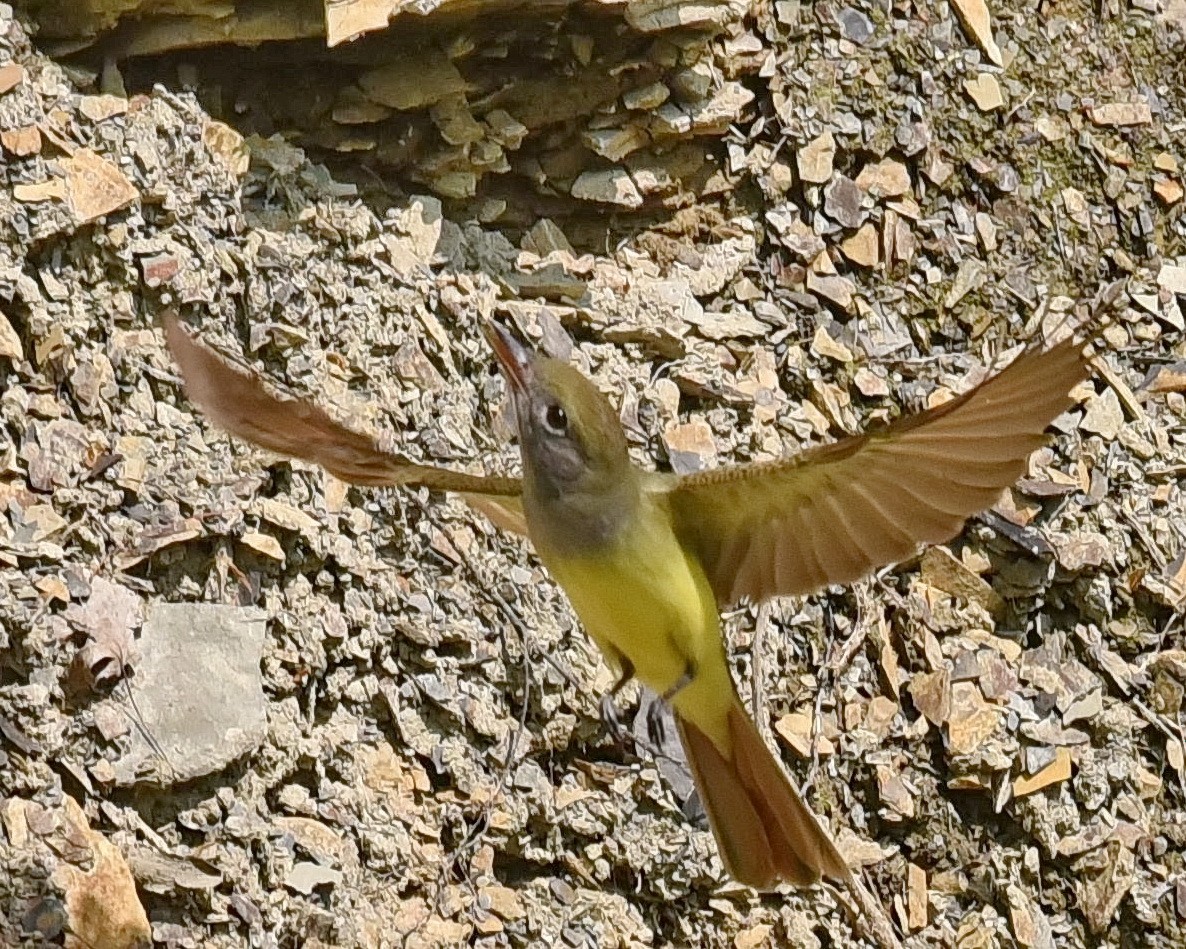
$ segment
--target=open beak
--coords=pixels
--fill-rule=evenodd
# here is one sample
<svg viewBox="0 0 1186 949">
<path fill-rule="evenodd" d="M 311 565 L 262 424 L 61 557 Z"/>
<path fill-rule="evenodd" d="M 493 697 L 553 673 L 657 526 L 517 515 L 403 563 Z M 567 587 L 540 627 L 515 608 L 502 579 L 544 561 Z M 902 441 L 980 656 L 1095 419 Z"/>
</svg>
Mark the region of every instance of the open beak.
<svg viewBox="0 0 1186 949">
<path fill-rule="evenodd" d="M 516 401 L 527 395 L 532 376 L 531 353 L 521 342 L 512 335 L 509 329 L 494 321 L 488 321 L 483 324 L 483 332 L 497 359 L 501 370 L 511 388 Z"/>
</svg>

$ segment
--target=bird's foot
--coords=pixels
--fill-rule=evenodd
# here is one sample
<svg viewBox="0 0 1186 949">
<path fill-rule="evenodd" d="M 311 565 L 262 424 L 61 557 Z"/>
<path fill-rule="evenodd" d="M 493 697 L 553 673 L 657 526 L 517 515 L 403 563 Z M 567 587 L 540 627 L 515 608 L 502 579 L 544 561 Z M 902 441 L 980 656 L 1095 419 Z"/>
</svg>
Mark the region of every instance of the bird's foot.
<svg viewBox="0 0 1186 949">
<path fill-rule="evenodd" d="M 651 741 L 657 746 L 662 747 L 666 738 L 666 726 L 667 716 L 666 711 L 678 694 L 694 680 L 696 673 L 696 664 L 688 660 L 683 673 L 673 686 L 662 693 L 660 702 L 652 702 L 647 711 L 647 731 Z"/>
<path fill-rule="evenodd" d="M 615 740 L 619 740 L 625 735 L 625 730 L 619 717 L 615 702 L 615 696 L 634 678 L 634 665 L 623 656 L 617 656 L 621 671 L 619 677 L 611 689 L 601 697 L 599 708 L 602 724 L 608 734 Z"/>
<path fill-rule="evenodd" d="M 652 701 L 649 705 L 646 712 L 646 723 L 648 738 L 655 748 L 660 749 L 664 746 L 667 734 L 668 709 L 663 701 Z"/>
<path fill-rule="evenodd" d="M 600 717 L 603 727 L 608 735 L 615 741 L 621 740 L 625 734 L 625 730 L 618 713 L 614 700 L 614 695 L 612 691 L 602 694 L 599 706 Z"/>
</svg>

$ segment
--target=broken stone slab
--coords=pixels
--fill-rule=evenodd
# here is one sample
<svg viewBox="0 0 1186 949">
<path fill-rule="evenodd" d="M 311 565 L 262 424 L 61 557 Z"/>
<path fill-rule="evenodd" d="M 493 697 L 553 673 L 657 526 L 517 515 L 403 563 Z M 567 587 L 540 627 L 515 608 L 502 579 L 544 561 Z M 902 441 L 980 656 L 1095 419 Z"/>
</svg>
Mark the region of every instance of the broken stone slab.
<svg viewBox="0 0 1186 949">
<path fill-rule="evenodd" d="M 141 784 L 167 787 L 218 771 L 259 747 L 267 732 L 266 699 L 262 686 L 261 663 L 267 613 L 257 609 L 208 604 L 159 604 L 150 611 L 138 644 L 143 656 L 131 687 L 135 703 L 121 701 L 118 706 L 130 720 L 129 749 L 114 765 L 116 783 L 122 786 Z"/>
<path fill-rule="evenodd" d="M 626 169 L 615 167 L 606 170 L 581 172 L 572 186 L 571 193 L 575 199 L 622 206 L 628 208 L 636 208 L 642 205 L 643 199 Z"/>
</svg>

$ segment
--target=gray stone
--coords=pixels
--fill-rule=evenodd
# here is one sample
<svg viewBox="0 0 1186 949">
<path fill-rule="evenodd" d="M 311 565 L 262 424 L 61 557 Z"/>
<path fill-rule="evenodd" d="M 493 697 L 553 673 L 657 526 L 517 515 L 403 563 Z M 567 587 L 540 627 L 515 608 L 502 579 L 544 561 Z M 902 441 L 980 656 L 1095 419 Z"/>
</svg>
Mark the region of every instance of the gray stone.
<svg viewBox="0 0 1186 949">
<path fill-rule="evenodd" d="M 128 752 L 114 764 L 118 785 L 146 784 L 167 787 L 218 771 L 259 746 L 267 733 L 266 700 L 262 687 L 260 667 L 267 615 L 259 609 L 202 604 L 158 604 L 152 608 L 138 643 L 142 658 L 129 685 L 134 701 L 120 705 L 132 722 Z"/>
</svg>

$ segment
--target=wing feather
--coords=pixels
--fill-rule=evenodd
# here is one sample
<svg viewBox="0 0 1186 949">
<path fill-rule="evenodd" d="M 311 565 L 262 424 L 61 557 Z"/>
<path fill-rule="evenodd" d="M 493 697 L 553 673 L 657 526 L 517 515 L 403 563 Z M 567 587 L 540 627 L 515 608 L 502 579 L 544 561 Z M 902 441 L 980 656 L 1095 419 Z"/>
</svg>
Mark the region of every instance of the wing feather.
<svg viewBox="0 0 1186 949">
<path fill-rule="evenodd" d="M 303 400 L 278 398 L 269 391 L 258 376 L 237 368 L 188 334 L 174 314 L 163 317 L 167 344 L 181 371 L 189 398 L 219 427 L 246 441 L 277 454 L 317 464 L 345 482 L 368 486 L 405 485 L 460 492 L 471 505 L 487 514 L 498 526 L 524 533 L 520 479 L 474 475 L 433 466 L 417 464 L 397 454 L 380 449 L 373 439 L 339 424 L 318 406 Z"/>
<path fill-rule="evenodd" d="M 683 543 L 700 557 L 719 601 L 724 605 L 746 597 L 753 600 L 808 593 L 824 585 L 848 583 L 875 569 L 910 557 L 922 543 L 944 542 L 959 533 L 967 518 L 987 508 L 1023 474 L 1029 453 L 1042 445 L 1047 425 L 1074 403 L 1068 393 L 1089 375 L 1085 340 L 1071 337 L 1049 348 L 1030 347 L 1007 367 L 957 398 L 892 424 L 879 431 L 842 440 L 783 461 L 707 471 L 664 481 L 674 523 Z"/>
</svg>

